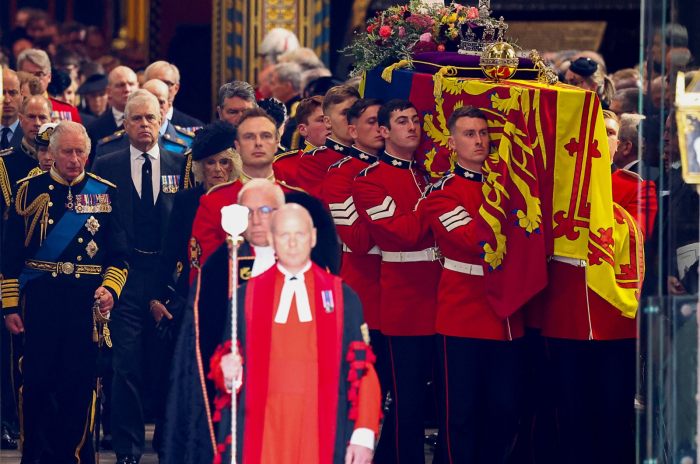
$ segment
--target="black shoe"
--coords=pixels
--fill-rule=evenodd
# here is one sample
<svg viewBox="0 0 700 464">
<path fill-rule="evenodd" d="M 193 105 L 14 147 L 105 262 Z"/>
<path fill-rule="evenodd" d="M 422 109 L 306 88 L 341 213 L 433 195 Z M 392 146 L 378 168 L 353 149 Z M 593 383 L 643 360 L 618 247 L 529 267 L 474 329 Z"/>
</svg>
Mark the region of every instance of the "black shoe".
<svg viewBox="0 0 700 464">
<path fill-rule="evenodd" d="M 20 424 L 16 423 L 9 427 L 8 426 L 8 431 L 11 438 L 15 440 L 19 440 L 21 435 L 20 432 L 19 425 Z"/>
<path fill-rule="evenodd" d="M 132 455 L 125 455 L 121 457 L 120 457 L 116 463 L 117 464 L 138 464 L 138 460 Z"/>
<path fill-rule="evenodd" d="M 113 450 L 112 439 L 111 433 L 106 435 L 104 435 L 100 442 L 100 448 L 104 450 Z"/>
<path fill-rule="evenodd" d="M 10 435 L 6 427 L 2 427 L 0 439 L 0 449 L 7 450 L 15 450 L 19 447 L 17 443 Z"/>
</svg>

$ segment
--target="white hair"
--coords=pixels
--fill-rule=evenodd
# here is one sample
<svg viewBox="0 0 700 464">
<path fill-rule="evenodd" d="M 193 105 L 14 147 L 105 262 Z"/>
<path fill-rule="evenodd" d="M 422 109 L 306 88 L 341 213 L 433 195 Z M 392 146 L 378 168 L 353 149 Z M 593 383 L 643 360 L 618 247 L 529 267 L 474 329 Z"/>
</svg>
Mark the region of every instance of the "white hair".
<svg viewBox="0 0 700 464">
<path fill-rule="evenodd" d="M 143 89 L 138 89 L 131 94 L 127 100 L 124 111 L 124 118 L 128 120 L 131 106 L 135 105 L 139 105 L 148 104 L 153 106 L 157 115 L 160 115 L 160 105 L 156 97 L 152 93 L 147 90 Z"/>
<path fill-rule="evenodd" d="M 272 182 L 266 179 L 256 179 L 251 180 L 245 184 L 239 192 L 237 201 L 240 204 L 242 198 L 245 192 L 255 190 L 260 190 L 264 192 L 273 191 L 277 202 L 277 209 L 285 204 L 285 198 L 284 193 L 280 186 L 276 182 Z"/>
<path fill-rule="evenodd" d="M 43 71 L 47 73 L 51 71 L 51 64 L 50 59 L 48 55 L 45 51 L 37 49 L 27 49 L 20 53 L 17 59 L 17 69 L 21 71 L 22 65 L 26 60 L 33 64 L 40 67 Z"/>
<path fill-rule="evenodd" d="M 62 137 L 64 133 L 72 133 L 82 135 L 85 141 L 85 153 L 89 153 L 91 149 L 91 141 L 87 134 L 85 127 L 81 124 L 70 121 L 61 121 L 55 128 L 50 138 L 49 147 L 55 157 L 58 153 L 58 148 L 60 145 Z"/>
<path fill-rule="evenodd" d="M 157 61 L 151 64 L 145 69 L 144 74 L 146 81 L 153 79 L 151 74 L 163 68 L 168 68 L 172 71 L 174 76 L 175 84 L 179 84 L 180 80 L 180 76 L 179 69 L 174 65 L 165 61 Z"/>
<path fill-rule="evenodd" d="M 259 48 L 259 54 L 265 57 L 268 62 L 273 65 L 277 63 L 278 56 L 283 53 L 288 51 L 297 49 L 300 47 L 298 38 L 292 31 L 282 28 L 274 28 L 267 33 Z"/>
</svg>

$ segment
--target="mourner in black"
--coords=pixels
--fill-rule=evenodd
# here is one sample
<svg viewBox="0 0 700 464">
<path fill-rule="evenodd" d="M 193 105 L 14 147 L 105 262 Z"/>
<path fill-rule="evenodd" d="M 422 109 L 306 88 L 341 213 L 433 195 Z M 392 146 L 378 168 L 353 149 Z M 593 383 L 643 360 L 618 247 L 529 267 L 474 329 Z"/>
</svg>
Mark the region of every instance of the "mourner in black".
<svg viewBox="0 0 700 464">
<path fill-rule="evenodd" d="M 149 355 L 156 359 L 158 354 L 144 349 L 144 342 L 156 337 L 148 309 L 150 294 L 156 283 L 155 269 L 158 262 L 163 234 L 167 226 L 175 195 L 179 188 L 179 173 L 184 160 L 182 155 L 162 149 L 157 143 L 161 117 L 157 100 L 150 92 L 140 89 L 131 95 L 125 107 L 124 118 L 125 129 L 130 141 L 129 148 L 98 158 L 92 172 L 103 175 L 122 187 L 114 201 L 119 205 L 131 256 L 131 277 L 112 316 L 114 382 L 112 386 L 112 400 L 115 407 L 112 412 L 112 431 L 113 445 L 119 463 L 136 463 L 143 453 L 145 444 L 144 399 L 146 390 L 154 386 L 144 378 Z"/>
<path fill-rule="evenodd" d="M 14 334 L 25 332 L 24 357 L 22 364 L 23 384 L 21 396 L 23 429 L 23 462 L 61 463 L 94 462 L 90 433 L 94 396 L 98 330 L 94 319 L 107 315 L 119 297 L 128 275 L 126 244 L 115 199 L 115 185 L 83 171 L 91 145 L 83 125 L 65 120 L 57 126 L 50 143 L 56 162 L 51 171 L 19 181 L 15 204 L 10 212 L 2 254 L 3 275 L 2 300 L 6 326 Z"/>
</svg>

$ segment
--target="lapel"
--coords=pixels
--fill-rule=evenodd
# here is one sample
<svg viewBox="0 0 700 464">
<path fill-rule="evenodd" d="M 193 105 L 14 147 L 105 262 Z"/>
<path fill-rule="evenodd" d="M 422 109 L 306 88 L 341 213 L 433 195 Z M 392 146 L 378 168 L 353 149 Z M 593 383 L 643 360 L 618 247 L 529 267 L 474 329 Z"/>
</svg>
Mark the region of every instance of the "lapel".
<svg viewBox="0 0 700 464">
<path fill-rule="evenodd" d="M 24 133 L 22 128 L 19 124 L 10 142 L 10 147 L 14 148 L 16 152 L 21 149 L 21 142 L 24 136 Z"/>
<path fill-rule="evenodd" d="M 131 163 L 129 145 L 124 149 L 115 153 L 114 159 L 116 163 L 115 170 L 117 174 L 115 178 L 117 186 L 117 194 L 120 204 L 123 225 L 130 237 L 134 238 L 133 211 L 133 180 L 131 176 Z"/>
</svg>

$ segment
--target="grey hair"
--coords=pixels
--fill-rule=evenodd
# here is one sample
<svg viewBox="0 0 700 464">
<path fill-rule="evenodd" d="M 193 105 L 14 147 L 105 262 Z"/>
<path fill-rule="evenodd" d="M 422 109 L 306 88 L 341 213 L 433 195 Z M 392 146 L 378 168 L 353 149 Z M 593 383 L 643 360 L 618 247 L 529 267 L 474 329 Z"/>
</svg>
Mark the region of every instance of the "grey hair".
<svg viewBox="0 0 700 464">
<path fill-rule="evenodd" d="M 242 171 L 242 161 L 239 153 L 232 148 L 227 148 L 227 149 L 217 154 L 223 154 L 225 158 L 229 159 L 233 163 L 233 168 L 229 176 L 228 181 L 236 180 L 240 175 Z M 204 163 L 208 157 L 201 160 L 192 162 L 192 172 L 194 175 L 196 182 L 203 183 L 205 179 L 204 178 L 203 167 Z"/>
<path fill-rule="evenodd" d="M 131 94 L 128 99 L 125 106 L 124 113 L 124 118 L 129 119 L 130 109 L 132 105 L 148 104 L 152 104 L 156 111 L 156 113 L 159 117 L 161 114 L 160 109 L 160 105 L 156 97 L 152 93 L 147 90 L 143 89 L 138 89 Z"/>
<path fill-rule="evenodd" d="M 303 72 L 301 80 L 301 88 L 304 89 L 312 82 L 317 79 L 323 77 L 328 77 L 332 76 L 331 71 L 326 68 L 316 68 Z"/>
<path fill-rule="evenodd" d="M 290 82 L 294 91 L 297 93 L 301 92 L 301 74 L 302 70 L 298 63 L 291 62 L 276 64 L 273 71 L 277 74 L 277 79 L 279 83 L 283 83 Z"/>
<path fill-rule="evenodd" d="M 169 68 L 173 72 L 176 85 L 180 83 L 180 76 L 179 69 L 174 65 L 163 60 L 154 62 L 147 67 L 144 72 L 144 76 L 147 81 L 153 78 L 150 74 L 159 70 L 165 67 Z"/>
<path fill-rule="evenodd" d="M 21 71 L 22 64 L 27 61 L 35 65 L 40 67 L 43 71 L 47 73 L 51 71 L 51 64 L 50 59 L 48 55 L 45 51 L 37 49 L 27 49 L 20 53 L 17 59 L 17 69 Z"/>
<path fill-rule="evenodd" d="M 259 50 L 259 54 L 265 57 L 266 61 L 272 65 L 277 64 L 277 60 L 279 55 L 287 51 L 299 48 L 299 41 L 297 37 L 293 32 L 283 28 L 274 28 L 267 33 L 260 45 Z"/>
<path fill-rule="evenodd" d="M 625 114 L 621 116 L 620 124 L 620 128 L 618 132 L 618 138 L 621 143 L 632 142 L 634 147 L 638 146 L 638 139 L 639 135 L 638 128 L 641 120 L 645 119 L 644 116 L 635 114 Z"/>
<path fill-rule="evenodd" d="M 272 182 L 266 179 L 260 179 L 256 178 L 251 180 L 245 184 L 239 192 L 237 200 L 238 200 L 239 205 L 245 192 L 255 190 L 259 190 L 266 191 L 273 190 L 277 204 L 277 208 L 282 207 L 285 203 L 285 196 L 283 191 L 279 185 L 275 182 Z"/>
<path fill-rule="evenodd" d="M 221 86 L 218 93 L 219 106 L 223 108 L 225 104 L 225 100 L 230 98 L 237 97 L 249 102 L 253 102 L 256 107 L 255 101 L 256 102 L 255 92 L 253 88 L 249 83 L 242 81 L 232 81 Z"/>
<path fill-rule="evenodd" d="M 640 93 L 640 89 L 636 88 L 626 88 L 615 92 L 612 97 L 611 101 L 622 101 L 622 112 L 627 113 L 633 111 L 638 111 L 639 99 Z"/>
<path fill-rule="evenodd" d="M 278 57 L 278 63 L 293 62 L 299 64 L 303 71 L 308 71 L 312 69 L 325 68 L 324 64 L 312 49 L 305 47 L 287 51 Z"/>
<path fill-rule="evenodd" d="M 49 110 L 50 116 L 52 115 L 53 111 L 53 107 L 51 101 L 47 98 L 40 94 L 38 95 L 33 95 L 23 100 L 21 106 L 21 114 L 25 116 L 26 108 L 31 101 L 36 101 L 37 100 L 41 101 L 46 104 Z"/>
<path fill-rule="evenodd" d="M 50 138 L 49 145 L 51 152 L 56 157 L 58 153 L 58 148 L 60 145 L 63 134 L 68 133 L 72 133 L 82 135 L 85 141 L 85 153 L 89 154 L 91 150 L 91 141 L 83 125 L 72 121 L 61 121 L 55 128 Z"/>
</svg>

